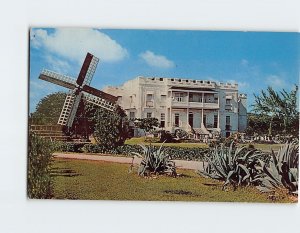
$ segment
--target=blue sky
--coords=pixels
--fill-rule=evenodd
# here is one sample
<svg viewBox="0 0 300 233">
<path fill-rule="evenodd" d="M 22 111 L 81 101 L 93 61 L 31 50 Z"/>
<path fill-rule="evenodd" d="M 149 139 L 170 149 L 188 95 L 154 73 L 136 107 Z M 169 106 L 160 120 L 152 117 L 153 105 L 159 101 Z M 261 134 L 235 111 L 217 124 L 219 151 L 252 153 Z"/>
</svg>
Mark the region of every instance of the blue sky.
<svg viewBox="0 0 300 233">
<path fill-rule="evenodd" d="M 240 92 L 248 94 L 248 107 L 253 103 L 253 93 L 257 93 L 271 85 L 276 90 L 286 89 L 290 91 L 294 84 L 299 84 L 300 45 L 299 33 L 259 32 L 194 31 L 174 30 L 111 30 L 68 28 L 32 28 L 30 34 L 30 112 L 34 111 L 39 100 L 48 94 L 58 91 L 67 91 L 66 89 L 38 79 L 39 74 L 44 67 L 70 76 L 77 77 L 83 61 L 87 52 L 90 52 L 101 59 L 91 85 L 99 89 L 109 85 L 119 85 L 130 79 L 141 76 L 177 77 L 238 83 Z"/>
</svg>

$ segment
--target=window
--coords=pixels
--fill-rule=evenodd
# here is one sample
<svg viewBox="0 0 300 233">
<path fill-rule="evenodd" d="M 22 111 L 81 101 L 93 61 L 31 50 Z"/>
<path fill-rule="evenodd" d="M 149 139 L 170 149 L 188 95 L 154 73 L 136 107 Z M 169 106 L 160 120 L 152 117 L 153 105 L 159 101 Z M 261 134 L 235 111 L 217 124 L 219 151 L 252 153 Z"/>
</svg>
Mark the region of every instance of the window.
<svg viewBox="0 0 300 233">
<path fill-rule="evenodd" d="M 175 93 L 175 101 L 179 102 L 183 102 L 184 100 L 184 94 L 182 93 Z"/>
<path fill-rule="evenodd" d="M 133 119 L 135 119 L 135 112 L 130 112 L 130 116 L 128 117 L 132 120 Z"/>
<path fill-rule="evenodd" d="M 162 102 L 166 101 L 166 97 L 168 96 L 165 95 L 161 95 L 161 100 Z"/>
<path fill-rule="evenodd" d="M 175 127 L 179 127 L 179 113 L 175 113 L 175 121 L 174 124 L 175 122 Z"/>
<path fill-rule="evenodd" d="M 231 103 L 231 99 L 226 99 L 226 105 L 230 105 Z"/>
<path fill-rule="evenodd" d="M 218 115 L 214 115 L 214 126 L 212 127 L 217 128 L 218 128 Z"/>
<path fill-rule="evenodd" d="M 203 123 L 206 128 L 206 115 L 204 113 L 203 118 Z"/>
<path fill-rule="evenodd" d="M 193 114 L 191 111 L 188 116 L 188 121 L 190 126 L 193 128 Z"/>
<path fill-rule="evenodd" d="M 161 122 L 160 127 L 163 128 L 165 127 L 165 113 L 161 113 Z"/>
<path fill-rule="evenodd" d="M 159 78 L 160 81 L 163 81 L 163 78 Z"/>
<path fill-rule="evenodd" d="M 152 112 L 147 112 L 147 118 L 151 118 L 152 116 Z"/>
<path fill-rule="evenodd" d="M 153 99 L 153 94 L 147 94 L 146 97 L 146 101 L 152 101 Z"/>
<path fill-rule="evenodd" d="M 227 130 L 231 130 L 230 120 L 230 116 L 226 116 L 226 122 L 225 129 Z"/>
<path fill-rule="evenodd" d="M 147 94 L 146 97 L 146 107 L 153 107 L 154 106 L 153 99 L 153 94 Z"/>
<path fill-rule="evenodd" d="M 226 125 L 230 125 L 230 116 L 226 116 Z"/>
</svg>

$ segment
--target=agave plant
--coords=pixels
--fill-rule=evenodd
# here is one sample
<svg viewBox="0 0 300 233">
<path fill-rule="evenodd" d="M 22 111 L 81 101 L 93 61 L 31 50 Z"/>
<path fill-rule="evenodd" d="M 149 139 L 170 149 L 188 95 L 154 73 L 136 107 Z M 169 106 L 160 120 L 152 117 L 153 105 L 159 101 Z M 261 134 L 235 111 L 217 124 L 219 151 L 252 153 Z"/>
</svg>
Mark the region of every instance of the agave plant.
<svg viewBox="0 0 300 233">
<path fill-rule="evenodd" d="M 254 178 L 257 174 L 257 170 L 255 168 L 257 162 L 257 158 L 262 154 L 258 151 L 254 149 L 250 150 L 246 147 L 236 148 L 233 141 L 229 147 L 222 145 L 213 149 L 207 154 L 205 156 L 206 164 L 204 164 L 204 170 L 199 170 L 198 173 L 203 176 L 207 178 L 211 178 L 220 180 L 224 180 L 223 189 L 224 189 L 226 185 L 231 184 L 235 186 L 248 185 L 253 182 Z"/>
<path fill-rule="evenodd" d="M 143 176 L 148 176 L 152 174 L 167 174 L 173 176 L 177 176 L 176 171 L 175 162 L 171 160 L 169 155 L 164 152 L 163 148 L 163 144 L 158 148 L 150 144 L 149 146 L 140 145 L 143 149 L 142 153 L 138 153 L 134 152 L 131 154 L 134 154 L 132 162 L 131 169 L 132 171 L 133 166 L 134 158 L 139 157 L 137 158 L 142 158 L 142 160 L 139 165 L 138 170 L 138 175 Z"/>
<path fill-rule="evenodd" d="M 261 191 L 266 192 L 274 191 L 277 189 L 287 189 L 291 193 L 298 194 L 298 173 L 299 161 L 299 148 L 298 144 L 290 143 L 291 144 L 286 144 L 275 154 L 273 150 L 271 152 L 271 158 L 268 164 L 260 160 L 259 161 L 260 166 L 257 167 L 259 173 L 256 178 L 260 185 L 256 187 Z"/>
</svg>

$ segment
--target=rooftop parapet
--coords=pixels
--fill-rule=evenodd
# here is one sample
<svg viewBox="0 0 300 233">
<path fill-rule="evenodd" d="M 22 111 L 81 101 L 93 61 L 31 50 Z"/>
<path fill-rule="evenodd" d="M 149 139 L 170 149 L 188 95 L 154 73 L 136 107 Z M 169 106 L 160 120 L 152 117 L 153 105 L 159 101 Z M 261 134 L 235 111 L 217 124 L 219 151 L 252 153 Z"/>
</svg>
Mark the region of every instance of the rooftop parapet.
<svg viewBox="0 0 300 233">
<path fill-rule="evenodd" d="M 139 76 L 138 78 L 140 82 L 140 83 L 151 84 L 158 84 L 178 86 L 193 87 L 208 87 L 213 88 L 232 89 L 238 89 L 238 84 L 225 83 L 208 80 L 198 80 L 182 78 L 175 78 L 155 77 L 147 77 Z"/>
</svg>

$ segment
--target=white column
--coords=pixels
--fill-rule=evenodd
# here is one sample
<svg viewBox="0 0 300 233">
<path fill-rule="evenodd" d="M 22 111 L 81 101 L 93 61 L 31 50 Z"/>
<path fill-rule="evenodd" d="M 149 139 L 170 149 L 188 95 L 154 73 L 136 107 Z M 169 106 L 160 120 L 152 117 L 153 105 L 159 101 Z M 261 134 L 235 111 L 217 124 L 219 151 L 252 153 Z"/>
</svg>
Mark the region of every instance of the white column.
<svg viewBox="0 0 300 233">
<path fill-rule="evenodd" d="M 218 110 L 218 122 L 217 127 L 220 128 L 220 110 Z"/>
<path fill-rule="evenodd" d="M 173 127 L 173 123 L 172 112 L 172 107 L 170 107 L 170 127 Z"/>
<path fill-rule="evenodd" d="M 189 90 L 187 93 L 187 117 L 186 124 L 186 128 L 189 128 Z"/>
<path fill-rule="evenodd" d="M 170 99 L 171 97 L 170 110 L 170 116 L 169 114 L 170 118 L 170 127 L 173 127 L 172 118 L 172 109 L 173 95 L 172 91 L 171 89 Z"/>
</svg>

